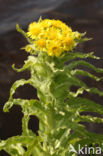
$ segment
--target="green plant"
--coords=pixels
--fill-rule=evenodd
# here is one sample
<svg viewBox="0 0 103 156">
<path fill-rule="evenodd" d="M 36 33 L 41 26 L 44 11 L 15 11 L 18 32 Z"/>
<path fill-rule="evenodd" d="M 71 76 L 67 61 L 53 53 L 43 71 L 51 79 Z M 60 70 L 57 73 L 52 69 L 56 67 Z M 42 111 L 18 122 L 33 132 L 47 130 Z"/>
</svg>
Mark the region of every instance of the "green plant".
<svg viewBox="0 0 103 156">
<path fill-rule="evenodd" d="M 76 150 L 79 143 L 82 146 L 89 145 L 95 146 L 97 143 L 103 150 L 103 135 L 87 131 L 85 127 L 81 122 L 89 122 L 102 123 L 103 119 L 98 117 L 94 117 L 89 115 L 81 115 L 80 113 L 85 111 L 90 112 L 95 112 L 103 115 L 103 107 L 89 99 L 81 97 L 84 91 L 102 96 L 103 96 L 103 92 L 102 92 L 96 88 L 89 88 L 85 82 L 78 77 L 78 75 L 87 76 L 96 81 L 100 81 L 100 78 L 78 67 L 81 66 L 91 69 L 98 73 L 103 73 L 103 69 L 97 68 L 93 65 L 85 61 L 86 58 L 99 59 L 99 58 L 90 53 L 87 54 L 73 51 L 63 53 L 60 51 L 59 55 L 55 52 L 56 56 L 50 53 L 43 52 L 37 48 L 35 51 L 33 44 L 33 40 L 17 25 L 17 30 L 23 34 L 27 39 L 29 41 L 29 45 L 24 48 L 30 53 L 30 55 L 21 69 L 16 69 L 13 64 L 13 69 L 17 71 L 17 72 L 21 72 L 27 69 L 31 72 L 31 76 L 28 80 L 22 79 L 15 82 L 11 88 L 10 92 L 10 96 L 8 102 L 4 106 L 4 112 L 8 112 L 13 105 L 17 105 L 21 106 L 23 114 L 22 123 L 22 132 L 21 136 L 14 136 L 6 140 L 0 141 L 0 150 L 4 150 L 12 156 L 73 156 L 78 154 L 68 152 L 72 143 Z M 37 93 L 38 99 L 33 99 L 29 100 L 23 99 L 17 99 L 13 98 L 16 89 L 21 86 L 26 85 L 24 84 L 29 84 L 37 89 Z M 34 134 L 28 127 L 28 123 L 31 115 L 36 116 L 39 120 L 39 126 L 38 135 Z M 75 33 L 80 36 L 75 39 L 75 47 L 78 43 L 89 39 L 83 38 L 84 34 Z M 71 89 L 72 85 L 78 87 L 77 91 L 73 92 Z M 76 58 L 80 58 L 79 60 Z M 26 147 L 26 151 L 24 147 Z"/>
</svg>

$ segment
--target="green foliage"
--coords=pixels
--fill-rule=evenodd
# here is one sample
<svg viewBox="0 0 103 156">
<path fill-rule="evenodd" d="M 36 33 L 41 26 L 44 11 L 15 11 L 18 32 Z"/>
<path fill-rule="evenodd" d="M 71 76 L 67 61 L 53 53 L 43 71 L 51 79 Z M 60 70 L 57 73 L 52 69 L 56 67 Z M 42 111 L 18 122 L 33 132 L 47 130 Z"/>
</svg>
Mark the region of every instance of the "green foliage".
<svg viewBox="0 0 103 156">
<path fill-rule="evenodd" d="M 90 78 L 100 82 L 101 78 L 100 78 L 84 70 L 78 68 L 79 66 L 83 66 L 92 70 L 99 73 L 103 73 L 103 69 L 97 68 L 84 60 L 89 57 L 95 59 L 100 59 L 92 54 L 94 53 L 84 54 L 78 52 L 74 52 L 68 53 L 64 56 L 56 57 L 50 57 L 45 53 L 39 52 L 39 55 L 33 55 L 29 56 L 24 65 L 21 69 L 16 69 L 13 64 L 13 69 L 17 71 L 17 72 L 21 72 L 27 69 L 31 72 L 31 77 L 27 80 L 24 79 L 18 80 L 12 85 L 10 92 L 10 96 L 8 102 L 4 106 L 4 112 L 8 112 L 13 105 L 19 105 L 22 109 L 24 115 L 22 121 L 22 136 L 14 136 L 6 140 L 0 141 L 0 150 L 4 150 L 12 156 L 73 156 L 77 154 L 69 153 L 70 143 L 77 149 L 77 145 L 85 146 L 85 144 L 89 146 L 91 145 L 95 146 L 97 143 L 103 149 L 103 135 L 89 132 L 81 122 L 86 122 L 103 123 L 103 119 L 98 117 L 94 117 L 90 115 L 81 115 L 80 112 L 95 112 L 103 115 L 103 107 L 99 104 L 96 103 L 91 100 L 81 97 L 84 92 L 85 91 L 91 94 L 98 94 L 99 96 L 103 96 L 103 92 L 95 88 L 89 88 L 85 82 L 78 77 L 78 75 L 90 77 Z M 36 99 L 32 99 L 28 100 L 24 99 L 18 99 L 12 98 L 15 92 L 18 87 L 25 85 L 25 84 L 29 84 L 37 89 L 38 100 Z M 31 115 L 35 115 L 39 120 L 39 124 L 38 137 L 28 128 L 28 123 Z M 24 31 L 20 29 L 17 24 L 17 30 L 23 34 L 27 39 L 27 37 Z M 77 91 L 73 92 L 71 89 L 72 85 L 78 87 Z M 67 61 L 70 61 L 70 63 L 66 64 Z M 80 58 L 79 60 L 75 60 L 76 58 Z M 24 147 L 28 148 L 26 151 Z"/>
</svg>

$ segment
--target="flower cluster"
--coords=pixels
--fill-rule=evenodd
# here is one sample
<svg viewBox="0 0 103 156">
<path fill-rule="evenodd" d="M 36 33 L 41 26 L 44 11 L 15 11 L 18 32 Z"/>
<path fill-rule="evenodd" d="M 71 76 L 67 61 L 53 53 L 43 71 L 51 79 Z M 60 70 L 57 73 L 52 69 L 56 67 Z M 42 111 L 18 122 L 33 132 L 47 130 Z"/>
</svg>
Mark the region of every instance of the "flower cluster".
<svg viewBox="0 0 103 156">
<path fill-rule="evenodd" d="M 59 20 L 55 20 L 46 19 L 42 20 L 37 21 L 39 22 L 34 22 L 30 24 L 28 30 L 27 34 L 30 39 L 32 39 L 35 50 L 39 51 L 47 52 L 49 56 L 60 56 L 61 54 L 62 53 L 68 51 L 72 51 L 75 46 L 76 46 L 78 42 L 81 38 L 81 34 L 78 32 L 73 32 L 71 28 L 69 27 L 64 23 Z M 27 51 L 30 51 L 30 47 L 28 45 L 26 48 Z"/>
</svg>

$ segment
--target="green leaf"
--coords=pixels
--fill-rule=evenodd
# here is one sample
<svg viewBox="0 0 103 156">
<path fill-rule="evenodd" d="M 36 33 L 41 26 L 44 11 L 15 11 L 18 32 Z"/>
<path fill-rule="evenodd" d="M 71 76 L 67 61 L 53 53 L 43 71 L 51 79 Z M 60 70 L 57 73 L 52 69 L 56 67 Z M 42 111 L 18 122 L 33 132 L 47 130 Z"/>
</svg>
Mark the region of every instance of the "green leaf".
<svg viewBox="0 0 103 156">
<path fill-rule="evenodd" d="M 103 78 L 99 78 L 100 77 L 95 76 L 92 74 L 86 71 L 85 71 L 78 69 L 74 69 L 76 70 L 71 70 L 70 73 L 72 75 L 80 75 L 87 76 L 97 81 L 100 81 L 102 79 L 103 79 Z"/>
<path fill-rule="evenodd" d="M 70 106 L 69 107 L 73 109 L 78 112 L 88 111 L 91 112 L 96 112 L 100 114 L 103 114 L 103 106 L 101 106 L 101 105 L 94 102 L 88 99 L 77 97 L 70 99 L 66 101 L 66 104 Z"/>
<path fill-rule="evenodd" d="M 87 115 L 83 116 L 85 115 L 81 115 L 78 117 L 79 121 L 87 122 L 91 123 L 89 122 L 102 123 L 103 123 L 103 118 L 95 117 L 94 117 Z"/>
<path fill-rule="evenodd" d="M 69 65 L 65 66 L 64 70 L 65 68 L 65 72 L 70 71 L 74 68 L 80 66 L 84 66 L 89 68 L 97 72 L 102 73 L 103 73 L 103 69 L 101 68 L 97 68 L 93 65 L 83 60 L 78 60 L 80 61 L 72 61 Z"/>
<path fill-rule="evenodd" d="M 8 112 L 9 110 L 13 105 L 13 96 L 15 92 L 15 90 L 19 87 L 24 85 L 25 84 L 29 84 L 30 82 L 30 80 L 20 79 L 22 80 L 17 80 L 12 86 L 10 92 L 10 96 L 9 101 L 5 103 L 4 108 L 3 107 L 4 112 Z"/>
<path fill-rule="evenodd" d="M 85 59 L 88 58 L 97 59 L 101 59 L 93 54 L 95 53 L 93 52 L 87 53 L 73 52 L 70 52 L 66 53 L 67 54 L 60 56 L 62 57 L 56 58 L 54 58 L 54 60 L 56 64 L 56 66 L 62 68 L 60 67 L 64 66 L 64 63 L 67 63 L 65 62 L 70 61 L 77 58 Z"/>
<path fill-rule="evenodd" d="M 33 140 L 37 138 L 34 138 L 34 136 L 15 136 L 13 137 L 12 137 L 8 139 L 5 141 L 1 141 L 0 144 L 0 150 L 4 150 L 12 156 L 17 155 L 15 156 L 20 156 L 24 155 L 25 151 L 23 147 L 24 146 L 28 146 L 29 144 L 33 144 L 31 143 L 35 141 Z"/>
<path fill-rule="evenodd" d="M 16 26 L 17 31 L 19 32 L 26 38 L 29 43 L 32 43 L 32 40 L 28 38 L 28 37 L 25 31 L 20 28 L 18 23 Z"/>
</svg>

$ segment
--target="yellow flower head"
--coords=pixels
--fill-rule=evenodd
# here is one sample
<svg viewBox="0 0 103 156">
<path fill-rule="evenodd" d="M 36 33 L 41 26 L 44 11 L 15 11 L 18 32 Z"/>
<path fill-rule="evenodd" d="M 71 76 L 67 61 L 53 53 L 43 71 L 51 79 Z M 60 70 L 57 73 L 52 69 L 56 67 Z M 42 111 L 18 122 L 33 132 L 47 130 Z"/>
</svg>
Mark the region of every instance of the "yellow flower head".
<svg viewBox="0 0 103 156">
<path fill-rule="evenodd" d="M 30 45 L 26 45 L 25 50 L 27 51 L 25 52 L 30 52 L 32 48 L 31 47 Z"/>
<path fill-rule="evenodd" d="M 41 30 L 41 25 L 38 23 L 34 22 L 29 25 L 29 30 L 27 34 L 29 35 L 27 36 L 29 36 L 33 39 L 34 39 L 40 34 Z"/>
<path fill-rule="evenodd" d="M 81 38 L 81 34 L 78 32 L 73 32 L 71 28 L 66 25 L 66 24 L 59 20 L 55 20 L 46 19 L 42 20 L 37 21 L 39 22 L 34 22 L 29 25 L 28 31 L 27 33 L 28 37 L 32 39 L 34 44 L 35 50 L 39 50 L 45 52 L 50 56 L 59 56 L 64 52 L 68 51 L 72 51 L 73 49 L 77 44 L 77 43 Z"/>
<path fill-rule="evenodd" d="M 47 47 L 47 52 L 49 56 L 55 56 L 53 55 L 57 56 L 61 56 L 60 55 L 62 52 L 62 48 L 59 41 L 51 40 L 53 41 L 48 42 Z"/>
</svg>

